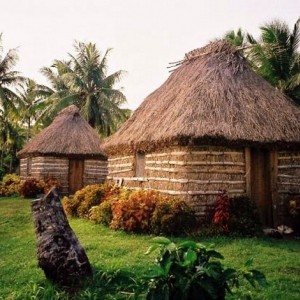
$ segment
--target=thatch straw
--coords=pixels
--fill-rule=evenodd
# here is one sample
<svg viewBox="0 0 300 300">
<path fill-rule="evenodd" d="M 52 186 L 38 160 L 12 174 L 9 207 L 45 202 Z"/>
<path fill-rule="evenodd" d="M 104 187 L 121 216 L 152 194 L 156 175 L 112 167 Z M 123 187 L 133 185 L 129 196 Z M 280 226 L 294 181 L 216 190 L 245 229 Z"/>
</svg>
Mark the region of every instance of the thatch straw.
<svg viewBox="0 0 300 300">
<path fill-rule="evenodd" d="M 43 155 L 64 156 L 71 156 L 94 157 L 107 158 L 101 148 L 101 141 L 99 136 L 96 132 L 80 114 L 78 109 L 74 104 L 62 110 L 62 111 L 57 115 L 52 124 L 43 130 L 26 144 L 22 150 L 18 152 L 18 157 L 21 158 L 31 156 Z"/>
<path fill-rule="evenodd" d="M 300 145 L 300 110 L 292 101 L 251 70 L 249 65 L 236 48 L 223 41 L 217 41 L 187 54 L 184 60 L 178 63 L 179 67 L 173 72 L 164 84 L 148 96 L 127 122 L 111 137 L 104 143 L 104 148 L 108 154 L 127 153 L 138 150 L 151 151 L 172 145 L 193 145 L 206 144 L 229 145 L 254 145 L 271 146 L 278 145 L 283 146 Z"/>
</svg>

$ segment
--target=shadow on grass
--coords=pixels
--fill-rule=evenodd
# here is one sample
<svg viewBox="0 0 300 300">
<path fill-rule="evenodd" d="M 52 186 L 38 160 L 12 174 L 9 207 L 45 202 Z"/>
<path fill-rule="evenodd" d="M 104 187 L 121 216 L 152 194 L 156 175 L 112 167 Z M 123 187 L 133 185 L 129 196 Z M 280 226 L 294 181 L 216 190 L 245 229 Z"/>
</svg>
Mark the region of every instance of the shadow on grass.
<svg viewBox="0 0 300 300">
<path fill-rule="evenodd" d="M 144 288 L 139 279 L 137 279 L 133 273 L 120 270 L 112 271 L 105 271 L 93 268 L 93 273 L 92 277 L 85 279 L 79 284 L 73 286 L 63 287 L 59 287 L 46 280 L 38 283 L 30 283 L 30 299 L 97 299 L 142 299 L 137 294 L 141 294 Z M 22 298 L 14 298 L 18 300 Z"/>
</svg>

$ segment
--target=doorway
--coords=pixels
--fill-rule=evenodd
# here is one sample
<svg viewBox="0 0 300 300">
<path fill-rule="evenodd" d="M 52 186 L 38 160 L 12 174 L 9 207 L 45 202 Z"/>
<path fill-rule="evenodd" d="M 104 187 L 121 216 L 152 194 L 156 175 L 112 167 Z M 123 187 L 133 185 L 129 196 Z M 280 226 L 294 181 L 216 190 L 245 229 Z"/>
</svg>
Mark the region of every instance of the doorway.
<svg viewBox="0 0 300 300">
<path fill-rule="evenodd" d="M 272 203 L 271 180 L 271 160 L 270 151 L 261 149 L 251 149 L 251 196 L 252 200 L 256 202 L 260 216 L 261 221 L 264 226 L 273 226 Z"/>
<path fill-rule="evenodd" d="M 80 190 L 83 186 L 83 179 L 84 161 L 82 160 L 70 159 L 69 162 L 69 194 L 73 195 L 76 191 Z"/>
</svg>

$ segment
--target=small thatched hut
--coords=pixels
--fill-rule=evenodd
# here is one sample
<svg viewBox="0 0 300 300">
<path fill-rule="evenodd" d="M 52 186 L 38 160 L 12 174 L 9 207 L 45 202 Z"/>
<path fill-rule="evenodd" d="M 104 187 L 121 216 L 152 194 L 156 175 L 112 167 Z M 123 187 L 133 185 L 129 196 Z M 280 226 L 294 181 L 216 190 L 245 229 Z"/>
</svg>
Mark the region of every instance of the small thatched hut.
<svg viewBox="0 0 300 300">
<path fill-rule="evenodd" d="M 148 96 L 127 122 L 111 137 L 105 142 L 103 148 L 109 156 L 108 162 L 109 178 L 122 181 L 127 187 L 153 189 L 173 195 L 179 195 L 194 206 L 200 216 L 204 214 L 205 207 L 214 203 L 217 194 L 224 189 L 232 196 L 247 194 L 258 204 L 262 221 L 266 224 L 283 223 L 282 214 L 289 198 L 300 196 L 300 110 L 288 98 L 259 76 L 253 72 L 245 59 L 236 48 L 223 41 L 218 41 L 186 54 L 184 60 L 180 62 L 164 84 Z"/>
<path fill-rule="evenodd" d="M 107 158 L 101 147 L 101 140 L 97 133 L 79 113 L 79 109 L 76 106 L 72 105 L 63 110 L 57 115 L 52 124 L 43 130 L 37 135 L 30 140 L 18 154 L 20 161 L 20 174 L 22 180 L 33 177 L 40 179 L 45 179 L 51 177 L 59 180 L 63 188 L 63 193 L 68 194 L 72 194 L 84 186 L 90 184 L 103 182 L 107 175 Z"/>
</svg>

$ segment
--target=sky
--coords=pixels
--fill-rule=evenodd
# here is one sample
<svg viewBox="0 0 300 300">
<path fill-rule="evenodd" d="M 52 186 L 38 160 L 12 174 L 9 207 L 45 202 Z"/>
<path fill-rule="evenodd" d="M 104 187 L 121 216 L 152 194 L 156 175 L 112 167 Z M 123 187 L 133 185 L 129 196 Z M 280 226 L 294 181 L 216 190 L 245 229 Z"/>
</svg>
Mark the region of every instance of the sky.
<svg viewBox="0 0 300 300">
<path fill-rule="evenodd" d="M 25 76 L 35 79 L 38 83 L 47 84 L 46 80 L 40 73 L 41 67 L 50 66 L 55 59 L 68 59 L 68 53 L 74 53 L 74 41 L 89 42 L 96 43 L 99 50 L 103 53 L 109 48 L 113 48 L 108 58 L 109 74 L 119 70 L 126 71 L 119 86 L 127 98 L 127 108 L 136 109 L 145 98 L 162 84 L 169 76 L 168 66 L 170 62 L 181 60 L 187 52 L 205 45 L 214 39 L 222 37 L 228 30 L 236 30 L 240 27 L 258 38 L 260 26 L 276 18 L 286 22 L 291 29 L 300 15 L 300 0 L 157 0 L 6 0 L 0 0 L 1 14 L 0 22 L 4 51 L 13 48 L 18 48 L 19 60 L 16 69 Z"/>
</svg>

